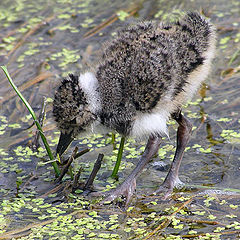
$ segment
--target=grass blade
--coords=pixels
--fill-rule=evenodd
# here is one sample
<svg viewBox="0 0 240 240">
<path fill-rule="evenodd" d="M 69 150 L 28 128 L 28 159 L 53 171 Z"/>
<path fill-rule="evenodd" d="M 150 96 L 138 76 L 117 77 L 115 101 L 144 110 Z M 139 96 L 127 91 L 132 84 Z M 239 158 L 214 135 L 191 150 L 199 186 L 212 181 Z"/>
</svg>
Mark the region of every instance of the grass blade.
<svg viewBox="0 0 240 240">
<path fill-rule="evenodd" d="M 121 138 L 120 145 L 118 152 L 117 159 L 115 166 L 112 173 L 111 177 L 116 179 L 117 175 L 120 165 L 122 157 L 125 140 L 125 137 L 122 136 Z"/>
<path fill-rule="evenodd" d="M 42 140 L 44 144 L 46 150 L 50 159 L 50 160 L 54 160 L 54 157 L 52 153 L 49 145 L 41 127 L 40 123 L 39 123 L 35 113 L 30 105 L 26 100 L 22 94 L 20 92 L 17 87 L 14 83 L 10 76 L 6 67 L 7 66 L 1 66 L 1 67 L 5 74 L 8 79 L 9 82 L 15 91 L 23 102 L 27 108 L 30 114 L 31 114 L 38 129 Z M 55 173 L 56 176 L 58 177 L 60 173 L 60 171 L 56 162 L 55 161 L 51 162 L 51 163 L 54 169 Z"/>
</svg>

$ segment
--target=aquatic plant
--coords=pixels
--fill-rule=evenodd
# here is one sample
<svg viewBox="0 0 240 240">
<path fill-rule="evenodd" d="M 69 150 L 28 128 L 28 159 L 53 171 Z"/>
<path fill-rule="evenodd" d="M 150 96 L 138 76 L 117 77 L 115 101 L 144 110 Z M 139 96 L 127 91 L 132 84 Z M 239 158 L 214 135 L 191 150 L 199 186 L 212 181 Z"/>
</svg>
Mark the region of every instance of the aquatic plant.
<svg viewBox="0 0 240 240">
<path fill-rule="evenodd" d="M 1 67 L 5 74 L 9 82 L 17 94 L 23 102 L 27 108 L 32 117 L 37 128 L 39 132 L 44 145 L 50 159 L 55 172 L 56 177 L 58 177 L 60 173 L 60 171 L 54 157 L 52 153 L 49 145 L 43 131 L 41 126 L 37 118 L 35 113 L 30 105 L 18 89 L 16 85 L 14 83 L 6 67 L 7 66 L 1 66 Z"/>
</svg>

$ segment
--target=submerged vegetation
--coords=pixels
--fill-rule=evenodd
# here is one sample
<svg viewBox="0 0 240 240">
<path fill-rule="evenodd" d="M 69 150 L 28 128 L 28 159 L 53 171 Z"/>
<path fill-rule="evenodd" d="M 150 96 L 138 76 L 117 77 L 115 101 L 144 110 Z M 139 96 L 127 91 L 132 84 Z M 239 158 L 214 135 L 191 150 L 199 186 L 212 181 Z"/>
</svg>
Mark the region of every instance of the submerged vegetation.
<svg viewBox="0 0 240 240">
<path fill-rule="evenodd" d="M 122 162 L 119 167 L 118 175 L 119 181 L 111 176 L 117 157 L 121 139 L 119 135 L 115 135 L 115 143 L 112 135 L 103 135 L 81 136 L 78 141 L 74 141 L 73 147 L 91 150 L 73 161 L 70 175 L 64 175 L 61 183 L 55 183 L 55 175 L 43 144 L 35 151 L 30 147 L 37 130 L 30 115 L 21 101 L 10 87 L 3 73 L 0 73 L 0 206 L 0 239 L 188 239 L 240 239 L 240 190 L 239 186 L 240 134 L 240 80 L 240 62 L 239 1 L 193 1 L 183 0 L 180 6 L 176 1 L 125 1 L 121 2 L 97 1 L 92 0 L 82 1 L 57 0 L 53 1 L 5 0 L 0 7 L 0 18 L 1 22 L 0 33 L 0 65 L 6 65 L 14 81 L 36 113 L 39 113 L 43 96 L 51 98 L 60 78 L 69 72 L 79 72 L 90 66 L 96 59 L 102 43 L 116 34 L 117 28 L 131 22 L 133 18 L 164 20 L 172 20 L 183 11 L 190 9 L 201 10 L 217 27 L 219 39 L 217 54 L 213 67 L 213 72 L 196 97 L 183 112 L 190 118 L 193 124 L 193 134 L 187 149 L 180 172 L 180 177 L 186 184 L 186 189 L 174 193 L 169 201 L 162 201 L 158 196 L 150 195 L 162 181 L 173 157 L 175 146 L 173 141 L 176 127 L 175 123 L 169 122 L 170 139 L 165 139 L 155 159 L 138 180 L 137 194 L 128 208 L 124 209 L 121 204 L 99 205 L 98 199 L 84 195 L 81 187 L 74 188 L 71 177 L 79 175 L 79 184 L 86 184 L 94 168 L 95 161 L 101 152 L 105 154 L 101 167 L 94 182 L 94 190 L 104 192 L 116 187 L 132 169 L 144 149 L 144 142 L 136 142 L 132 139 L 125 139 Z M 51 101 L 49 101 L 42 127 L 50 148 L 55 150 L 59 135 L 51 116 Z"/>
</svg>

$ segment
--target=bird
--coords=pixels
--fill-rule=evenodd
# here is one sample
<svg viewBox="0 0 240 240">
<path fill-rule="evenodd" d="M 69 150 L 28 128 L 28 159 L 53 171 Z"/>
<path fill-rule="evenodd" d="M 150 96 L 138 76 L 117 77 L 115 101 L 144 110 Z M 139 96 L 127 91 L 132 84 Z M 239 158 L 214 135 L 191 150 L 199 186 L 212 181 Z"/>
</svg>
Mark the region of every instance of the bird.
<svg viewBox="0 0 240 240">
<path fill-rule="evenodd" d="M 166 178 L 155 193 L 165 192 L 165 197 L 170 195 L 175 187 L 182 183 L 179 177 L 179 169 L 185 148 L 189 141 L 192 130 L 192 124 L 182 112 L 182 106 L 190 100 L 207 77 L 210 71 L 216 48 L 216 31 L 214 25 L 208 20 L 197 12 L 192 11 L 186 13 L 174 22 L 167 23 L 156 21 L 141 21 L 130 24 L 119 31 L 113 39 L 104 44 L 97 63 L 86 71 L 80 74 L 70 74 L 62 80 L 55 93 L 53 104 L 53 116 L 61 133 L 56 151 L 61 156 L 74 139 L 85 132 L 91 132 L 97 129 L 116 132 L 125 137 L 140 139 L 148 138 L 145 149 L 138 162 L 128 177 L 115 189 L 108 193 L 106 200 L 111 202 L 120 196 L 124 196 L 128 205 L 136 189 L 136 180 L 146 165 L 158 151 L 163 137 L 168 136 L 167 120 L 173 119 L 178 123 L 176 151 L 173 160 Z"/>
</svg>

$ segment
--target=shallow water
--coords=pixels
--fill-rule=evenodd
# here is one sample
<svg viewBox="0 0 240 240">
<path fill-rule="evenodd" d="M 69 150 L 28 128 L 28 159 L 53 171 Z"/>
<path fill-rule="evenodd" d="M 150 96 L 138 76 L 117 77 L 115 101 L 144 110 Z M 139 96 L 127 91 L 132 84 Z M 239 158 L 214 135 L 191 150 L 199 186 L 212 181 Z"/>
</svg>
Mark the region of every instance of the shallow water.
<svg viewBox="0 0 240 240">
<path fill-rule="evenodd" d="M 62 77 L 69 72 L 80 72 L 89 67 L 96 61 L 103 42 L 112 38 L 118 28 L 137 19 L 174 19 L 180 11 L 195 10 L 202 11 L 216 25 L 218 32 L 218 46 L 212 72 L 199 92 L 183 111 L 194 125 L 194 131 L 180 169 L 180 179 L 193 189 L 183 193 L 183 197 L 193 197 L 193 201 L 186 211 L 189 218 L 198 216 L 202 220 L 218 220 L 222 225 L 226 234 L 220 235 L 222 239 L 230 237 L 237 238 L 239 227 L 229 225 L 240 222 L 239 202 L 240 180 L 240 72 L 240 2 L 236 0 L 228 1 L 221 0 L 215 1 L 167 1 L 163 0 L 135 2 L 127 1 L 75 1 L 71 4 L 68 0 L 32 2 L 28 0 L 8 1 L 0 4 L 0 18 L 1 22 L 0 33 L 0 63 L 7 66 L 14 81 L 36 112 L 39 113 L 43 97 L 52 98 L 56 87 Z M 32 140 L 32 136 L 36 131 L 34 127 L 30 128 L 32 122 L 27 111 L 20 100 L 15 95 L 2 71 L 0 77 L 0 180 L 2 204 L 0 206 L 0 233 L 41 221 L 52 219 L 74 212 L 77 208 L 87 210 L 81 214 L 89 216 L 89 206 L 80 196 L 78 200 L 76 195 L 68 195 L 67 189 L 57 195 L 45 198 L 43 202 L 51 205 L 39 209 L 40 203 L 32 201 L 55 187 L 53 170 L 50 164 L 43 165 L 48 159 L 44 150 L 36 154 L 26 148 Z M 94 238 L 133 239 L 142 237 L 155 229 L 161 220 L 153 220 L 148 214 L 155 213 L 160 216 L 168 213 L 166 209 L 179 204 L 176 199 L 166 204 L 153 197 L 144 198 L 144 194 L 152 193 L 163 180 L 173 156 L 176 136 L 176 124 L 169 124 L 170 139 L 165 139 L 158 157 L 151 162 L 138 180 L 137 197 L 132 201 L 133 212 L 129 215 L 112 206 L 101 208 L 96 210 L 101 217 L 100 223 L 92 222 L 93 226 L 100 224 L 101 228 L 97 232 L 111 235 L 90 236 L 95 230 L 77 221 L 77 225 L 84 226 L 83 239 Z M 109 188 L 115 184 L 108 179 L 116 158 L 116 150 L 112 152 L 111 136 L 98 136 L 81 139 L 80 148 L 90 147 L 92 151 L 74 162 L 74 171 L 78 170 L 80 166 L 84 166 L 83 180 L 88 176 L 98 154 L 102 152 L 105 156 L 102 168 L 94 184 L 100 189 Z M 183 228 L 173 228 L 183 223 L 168 225 L 164 230 L 164 235 L 153 235 L 152 239 L 163 237 L 178 236 L 183 238 L 188 234 L 216 233 L 217 225 L 192 221 L 191 226 L 185 222 Z M 119 175 L 120 183 L 131 170 L 143 150 L 144 142 L 137 143 L 130 139 L 125 148 L 124 156 Z M 47 116 L 44 124 L 44 128 L 52 148 L 55 149 L 59 134 L 52 119 L 50 102 L 47 108 Z M 73 236 L 77 233 L 66 227 L 65 235 L 58 230 L 49 229 L 37 232 L 47 240 L 52 231 L 55 237 Z M 121 226 L 107 230 L 102 227 L 102 222 L 116 213 Z M 193 213 L 204 209 L 209 215 L 198 215 Z M 78 215 L 73 214 L 75 218 L 71 220 L 73 227 Z M 62 203 L 66 204 L 67 211 L 60 213 L 65 207 Z M 59 209 L 54 211 L 50 209 L 53 205 Z M 228 236 L 227 232 L 231 230 L 236 231 Z M 210 201 L 207 193 L 215 198 Z M 73 145 L 79 145 L 79 141 L 75 141 Z M 193 229 L 198 233 L 189 233 Z M 206 201 L 213 203 L 206 206 Z M 30 240 L 31 236 L 27 231 L 27 235 Z M 117 142 L 121 141 L 118 135 Z M 32 210 L 36 208 L 37 214 Z"/>
</svg>

